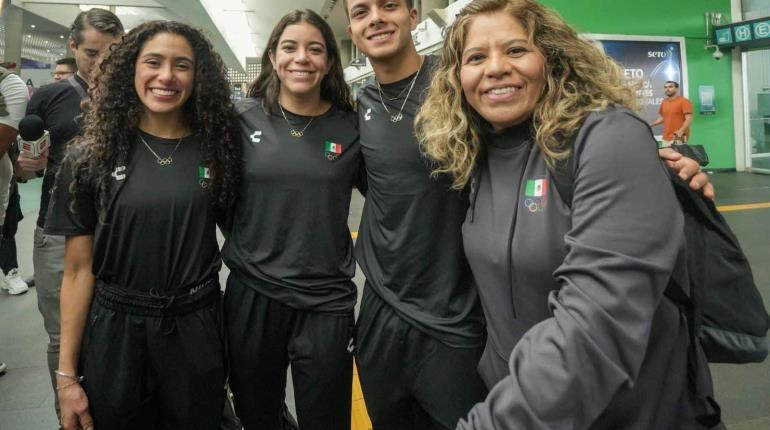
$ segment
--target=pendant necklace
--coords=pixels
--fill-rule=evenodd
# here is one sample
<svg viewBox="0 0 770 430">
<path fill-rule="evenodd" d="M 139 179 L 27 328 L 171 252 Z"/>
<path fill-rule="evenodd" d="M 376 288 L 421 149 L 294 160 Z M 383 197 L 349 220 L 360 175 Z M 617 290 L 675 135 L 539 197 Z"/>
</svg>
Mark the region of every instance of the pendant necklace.
<svg viewBox="0 0 770 430">
<path fill-rule="evenodd" d="M 173 163 L 173 156 L 180 145 L 183 138 L 180 137 L 176 145 L 172 151 L 168 156 L 164 157 L 160 157 L 149 145 L 141 135 L 138 135 L 140 139 L 145 146 L 156 158 L 157 163 L 162 166 L 166 166 Z"/>
<path fill-rule="evenodd" d="M 307 124 L 299 131 L 295 129 L 289 121 L 280 103 L 278 103 L 280 109 L 284 119 L 290 129 L 290 135 L 294 137 L 299 138 L 303 136 L 305 131 L 313 121 L 316 117 L 311 117 Z"/>
<path fill-rule="evenodd" d="M 395 115 L 391 113 L 387 107 L 384 102 L 384 98 L 382 90 L 379 81 L 377 81 L 377 85 L 381 103 L 383 107 L 390 117 L 391 122 L 398 122 L 402 120 L 403 116 L 402 112 L 409 97 L 422 68 L 422 63 L 421 63 L 410 85 L 401 107 Z"/>
</svg>

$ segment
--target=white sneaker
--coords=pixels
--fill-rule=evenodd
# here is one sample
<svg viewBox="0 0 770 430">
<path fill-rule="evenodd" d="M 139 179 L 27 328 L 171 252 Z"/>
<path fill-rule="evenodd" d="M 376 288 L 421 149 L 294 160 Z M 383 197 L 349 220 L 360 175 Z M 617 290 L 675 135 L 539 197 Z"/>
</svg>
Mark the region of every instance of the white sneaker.
<svg viewBox="0 0 770 430">
<path fill-rule="evenodd" d="M 7 367 L 5 363 L 4 362 L 0 362 L 0 376 L 4 374 L 6 371 Z"/>
<path fill-rule="evenodd" d="M 7 287 L 8 292 L 12 295 L 16 295 L 24 293 L 28 291 L 29 289 L 28 285 L 26 284 L 19 274 L 17 267 L 8 272 L 4 277 L 4 281 Z"/>
</svg>

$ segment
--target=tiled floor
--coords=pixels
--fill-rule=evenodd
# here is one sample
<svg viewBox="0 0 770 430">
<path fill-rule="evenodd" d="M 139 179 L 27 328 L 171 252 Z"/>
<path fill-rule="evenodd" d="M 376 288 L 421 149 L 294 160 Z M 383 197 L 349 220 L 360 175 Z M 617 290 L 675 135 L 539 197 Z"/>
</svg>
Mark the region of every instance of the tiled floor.
<svg viewBox="0 0 770 430">
<path fill-rule="evenodd" d="M 51 430 L 56 428 L 53 400 L 45 362 L 45 350 L 46 338 L 36 304 L 36 293 L 34 287 L 29 293 L 19 296 L 11 296 L 0 292 L 0 360 L 8 363 L 8 373 L 0 379 L 0 430 Z M 770 361 L 761 364 L 743 365 L 712 365 L 717 397 L 721 404 L 725 421 L 731 430 L 770 430 Z M 756 281 L 760 288 L 766 303 L 770 308 L 770 209 L 751 210 L 725 213 L 726 217 L 738 236 L 753 266 Z M 770 202 L 770 176 L 729 173 L 722 173 L 711 176 L 717 187 L 717 203 L 721 205 L 745 203 Z M 27 217 L 21 224 L 17 238 L 21 273 L 25 276 L 32 274 L 31 255 L 32 237 L 39 198 L 40 183 L 22 185 L 22 207 Z M 361 213 L 362 198 L 355 194 L 349 221 L 352 230 L 356 230 Z M 363 283 L 360 274 L 355 280 L 360 287 Z M 287 402 L 293 407 L 290 390 Z M 224 269 L 221 278 L 227 276 Z"/>
</svg>

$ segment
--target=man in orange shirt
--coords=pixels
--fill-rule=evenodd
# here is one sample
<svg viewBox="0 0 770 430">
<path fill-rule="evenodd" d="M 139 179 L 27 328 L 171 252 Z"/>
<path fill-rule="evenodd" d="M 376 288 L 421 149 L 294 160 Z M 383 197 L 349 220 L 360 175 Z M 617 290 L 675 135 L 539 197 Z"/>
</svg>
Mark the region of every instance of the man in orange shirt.
<svg viewBox="0 0 770 430">
<path fill-rule="evenodd" d="M 664 124 L 663 145 L 670 146 L 674 140 L 687 142 L 690 134 L 690 127 L 693 117 L 693 111 L 691 102 L 687 98 L 678 95 L 679 84 L 674 81 L 667 81 L 664 86 L 665 93 L 666 97 L 661 104 L 659 111 L 659 117 L 649 125 L 654 127 L 662 123 Z"/>
</svg>

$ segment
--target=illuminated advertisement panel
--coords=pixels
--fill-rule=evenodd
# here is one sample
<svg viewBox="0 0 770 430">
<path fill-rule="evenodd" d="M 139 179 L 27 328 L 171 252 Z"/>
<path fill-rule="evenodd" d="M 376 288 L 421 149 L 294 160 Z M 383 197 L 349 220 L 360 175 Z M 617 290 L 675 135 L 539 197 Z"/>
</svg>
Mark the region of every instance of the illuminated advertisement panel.
<svg viewBox="0 0 770 430">
<path fill-rule="evenodd" d="M 688 97 L 686 57 L 683 38 L 669 37 L 636 36 L 616 35 L 601 35 L 591 34 L 585 36 L 600 44 L 605 53 L 616 61 L 623 67 L 625 76 L 629 83 L 635 84 L 640 83 L 638 94 L 642 109 L 641 116 L 648 122 L 654 121 L 658 116 L 658 109 L 665 96 L 663 87 L 665 82 L 670 80 L 680 83 L 680 95 Z M 656 135 L 662 133 L 662 127 L 655 128 Z"/>
</svg>

